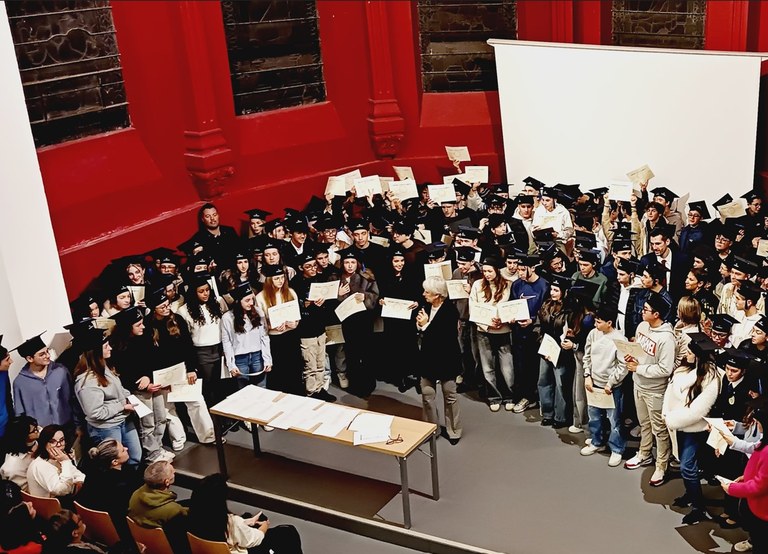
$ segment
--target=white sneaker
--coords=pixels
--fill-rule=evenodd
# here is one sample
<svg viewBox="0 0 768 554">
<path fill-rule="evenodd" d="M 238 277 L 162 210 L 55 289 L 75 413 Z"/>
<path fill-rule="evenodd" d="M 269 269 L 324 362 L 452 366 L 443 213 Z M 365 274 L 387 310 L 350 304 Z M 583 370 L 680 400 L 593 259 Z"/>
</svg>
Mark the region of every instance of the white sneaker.
<svg viewBox="0 0 768 554">
<path fill-rule="evenodd" d="M 653 459 L 650 455 L 646 458 L 642 458 L 637 454 L 625 462 L 624 467 L 631 470 L 636 469 L 640 467 L 651 465 L 653 463 Z"/>
<path fill-rule="evenodd" d="M 161 461 L 170 462 L 174 460 L 175 458 L 175 454 L 166 450 L 162 449 L 160 453 L 153 461 L 156 462 Z"/>
<path fill-rule="evenodd" d="M 523 413 L 531 404 L 531 403 L 528 399 L 524 398 L 517 403 L 513 406 L 512 411 L 515 413 Z"/>
<path fill-rule="evenodd" d="M 592 444 L 592 440 L 591 438 L 587 438 L 585 441 L 585 445 L 590 445 Z"/>
<path fill-rule="evenodd" d="M 652 475 L 649 484 L 652 486 L 657 487 L 663 485 L 666 481 L 666 476 L 664 470 L 656 469 Z"/>
<path fill-rule="evenodd" d="M 338 373 L 337 376 L 340 388 L 343 389 L 347 389 L 349 386 L 349 382 L 347 377 L 345 373 Z"/>
<path fill-rule="evenodd" d="M 747 552 L 752 550 L 752 545 L 750 541 L 749 540 L 745 540 L 739 542 L 734 545 L 734 550 L 737 552 Z"/>
<path fill-rule="evenodd" d="M 571 433 L 582 433 L 583 431 L 584 430 L 580 427 L 573 425 L 572 425 L 568 428 L 568 432 Z"/>
<path fill-rule="evenodd" d="M 490 411 L 494 412 L 498 412 L 501 408 L 501 403 L 496 401 L 494 402 L 489 403 L 489 407 Z"/>
<path fill-rule="evenodd" d="M 617 452 L 612 452 L 609 458 L 609 459 L 608 463 L 609 467 L 616 467 L 620 465 L 622 461 L 622 454 L 616 453 Z"/>
<path fill-rule="evenodd" d="M 607 448 L 603 445 L 597 446 L 591 444 L 586 446 L 581 449 L 580 454 L 583 456 L 590 456 L 597 452 L 602 452 Z"/>
</svg>

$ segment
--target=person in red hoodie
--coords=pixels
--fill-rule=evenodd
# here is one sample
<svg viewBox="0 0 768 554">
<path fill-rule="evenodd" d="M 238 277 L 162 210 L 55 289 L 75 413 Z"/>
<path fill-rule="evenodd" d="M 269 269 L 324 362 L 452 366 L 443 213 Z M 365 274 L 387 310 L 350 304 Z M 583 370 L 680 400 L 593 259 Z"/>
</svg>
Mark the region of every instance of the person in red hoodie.
<svg viewBox="0 0 768 554">
<path fill-rule="evenodd" d="M 768 433 L 764 433 L 768 426 L 768 401 L 760 397 L 755 403 L 759 402 L 759 408 L 755 406 L 755 418 L 762 436 L 761 440 L 749 460 L 744 471 L 744 475 L 731 482 L 722 483 L 722 487 L 728 495 L 741 499 L 739 508 L 745 527 L 749 532 L 752 551 L 756 553 L 768 552 L 768 447 Z"/>
</svg>

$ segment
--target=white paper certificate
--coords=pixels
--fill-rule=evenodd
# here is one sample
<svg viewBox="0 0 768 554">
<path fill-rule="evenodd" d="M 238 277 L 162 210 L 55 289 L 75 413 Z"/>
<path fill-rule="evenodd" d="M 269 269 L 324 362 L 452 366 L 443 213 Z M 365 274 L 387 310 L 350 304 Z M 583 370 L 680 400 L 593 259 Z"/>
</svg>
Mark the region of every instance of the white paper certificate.
<svg viewBox="0 0 768 554">
<path fill-rule="evenodd" d="M 330 325 L 332 326 L 327 326 L 325 330 L 326 334 L 326 345 L 342 344 L 345 342 L 341 325 Z"/>
<path fill-rule="evenodd" d="M 412 309 L 409 307 L 415 303 L 413 300 L 408 300 L 385 297 L 384 300 L 384 305 L 382 306 L 381 317 L 386 318 L 391 318 L 409 320 L 411 317 Z"/>
<path fill-rule="evenodd" d="M 610 184 L 609 189 L 609 198 L 610 200 L 630 202 L 631 200 L 633 186 L 632 182 L 615 182 Z"/>
<path fill-rule="evenodd" d="M 428 185 L 429 196 L 430 200 L 437 203 L 452 202 L 456 202 L 456 196 L 453 184 L 444 184 L 442 185 Z"/>
<path fill-rule="evenodd" d="M 561 348 L 558 342 L 554 338 L 547 334 L 543 334 L 541 344 L 538 353 L 544 357 L 554 365 L 557 366 L 561 352 Z"/>
<path fill-rule="evenodd" d="M 500 318 L 502 322 L 521 321 L 531 319 L 528 307 L 528 303 L 526 299 L 518 299 L 502 302 L 497 305 Z"/>
<path fill-rule="evenodd" d="M 346 181 L 345 177 L 341 176 L 329 176 L 325 190 L 325 194 L 332 194 L 335 196 L 345 196 L 346 190 Z"/>
<path fill-rule="evenodd" d="M 337 280 L 335 281 L 320 283 L 311 283 L 308 296 L 308 300 L 313 301 L 320 299 L 329 300 L 337 299 L 340 282 L 341 281 Z"/>
<path fill-rule="evenodd" d="M 134 406 L 134 410 L 138 417 L 142 418 L 152 413 L 152 410 L 149 408 L 140 400 L 134 395 L 129 395 L 127 398 L 128 402 Z"/>
<path fill-rule="evenodd" d="M 126 287 L 132 294 L 136 303 L 140 303 L 144 300 L 146 291 L 144 285 L 138 286 L 130 285 Z"/>
<path fill-rule="evenodd" d="M 757 252 L 756 252 L 758 256 L 763 257 L 768 257 L 768 239 L 759 239 L 758 243 Z"/>
<path fill-rule="evenodd" d="M 464 170 L 466 178 L 469 183 L 488 183 L 489 179 L 489 170 L 488 166 L 465 166 Z"/>
<path fill-rule="evenodd" d="M 175 384 L 182 384 L 187 383 L 187 371 L 184 362 L 181 362 L 173 366 L 153 371 L 153 384 L 164 386 L 163 387 Z"/>
<path fill-rule="evenodd" d="M 301 319 L 298 301 L 296 300 L 291 300 L 291 301 L 276 305 L 268 308 L 268 314 L 270 326 L 273 329 L 278 327 L 283 323 L 297 321 Z"/>
<path fill-rule="evenodd" d="M 385 237 L 370 235 L 369 239 L 371 243 L 379 245 L 385 248 L 389 248 L 390 244 L 390 240 Z"/>
<path fill-rule="evenodd" d="M 192 402 L 204 399 L 203 398 L 202 393 L 203 379 L 197 379 L 195 383 L 191 385 L 189 383 L 179 384 L 173 384 L 170 391 L 167 396 L 168 402 Z"/>
<path fill-rule="evenodd" d="M 467 146 L 460 146 L 456 147 L 450 146 L 445 146 L 446 153 L 448 158 L 453 162 L 471 161 L 471 159 L 468 148 Z"/>
<path fill-rule="evenodd" d="M 636 169 L 631 171 L 626 174 L 633 184 L 639 185 L 640 183 L 647 182 L 655 176 L 649 166 L 646 164 Z"/>
<path fill-rule="evenodd" d="M 446 280 L 447 287 L 448 289 L 449 299 L 453 300 L 469 298 L 469 294 L 464 288 L 467 283 L 465 280 L 457 279 Z"/>
<path fill-rule="evenodd" d="M 425 278 L 432 276 L 441 277 L 446 280 L 450 280 L 452 273 L 451 262 L 448 260 L 446 260 L 441 262 L 432 264 L 425 264 L 424 267 Z"/>
<path fill-rule="evenodd" d="M 453 185 L 455 179 L 462 180 L 460 181 L 467 182 L 466 174 L 463 173 L 459 174 L 443 176 L 443 185 Z"/>
<path fill-rule="evenodd" d="M 475 323 L 487 326 L 491 326 L 493 323 L 493 318 L 497 317 L 498 313 L 496 306 L 483 303 L 477 303 L 470 300 L 469 303 L 469 320 Z"/>
<path fill-rule="evenodd" d="M 389 188 L 393 195 L 401 201 L 403 201 L 412 198 L 417 198 L 419 197 L 415 180 L 407 179 L 405 180 L 389 182 Z"/>
<path fill-rule="evenodd" d="M 585 389 L 587 402 L 588 405 L 596 408 L 609 409 L 615 409 L 615 402 L 613 394 L 606 394 L 604 390 L 600 388 L 593 387 L 593 393 Z"/>
<path fill-rule="evenodd" d="M 740 200 L 736 200 L 729 203 L 722 205 L 717 208 L 721 218 L 735 218 L 744 216 L 747 213 L 743 204 Z"/>
<path fill-rule="evenodd" d="M 346 191 L 350 191 L 354 184 L 354 180 L 357 179 L 362 178 L 362 175 L 359 169 L 357 169 L 350 172 L 340 175 L 339 177 L 345 179 L 345 187 Z"/>
<path fill-rule="evenodd" d="M 411 180 L 415 182 L 415 177 L 413 173 L 412 168 L 407 166 L 393 166 L 392 168 L 395 174 L 399 180 L 403 181 L 407 180 Z"/>
<path fill-rule="evenodd" d="M 639 343 L 613 339 L 621 358 L 623 358 L 628 355 L 639 361 L 640 360 L 644 359 L 645 352 L 643 351 L 642 347 Z"/>
<path fill-rule="evenodd" d="M 366 310 L 365 305 L 363 301 L 358 302 L 355 298 L 356 295 L 353 293 L 336 307 L 335 312 L 339 320 L 343 322 L 345 319 L 354 314 Z"/>
<path fill-rule="evenodd" d="M 375 194 L 383 194 L 380 179 L 378 175 L 373 175 L 353 180 L 357 197 L 371 196 Z"/>
</svg>

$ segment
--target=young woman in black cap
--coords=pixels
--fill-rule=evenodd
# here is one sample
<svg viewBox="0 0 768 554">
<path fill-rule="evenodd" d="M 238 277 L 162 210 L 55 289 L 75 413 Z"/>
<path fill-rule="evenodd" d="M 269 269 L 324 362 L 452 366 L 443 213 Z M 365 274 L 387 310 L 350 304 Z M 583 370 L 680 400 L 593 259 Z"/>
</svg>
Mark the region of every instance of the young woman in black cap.
<svg viewBox="0 0 768 554">
<path fill-rule="evenodd" d="M 270 345 L 270 340 L 264 320 L 255 308 L 256 303 L 254 294 L 249 284 L 244 283 L 229 292 L 234 302 L 231 310 L 222 316 L 221 323 L 221 334 L 225 363 L 231 376 L 237 379 L 238 385 L 242 388 L 251 383 L 259 386 L 266 387 L 266 374 L 272 370 L 272 359 Z"/>
</svg>

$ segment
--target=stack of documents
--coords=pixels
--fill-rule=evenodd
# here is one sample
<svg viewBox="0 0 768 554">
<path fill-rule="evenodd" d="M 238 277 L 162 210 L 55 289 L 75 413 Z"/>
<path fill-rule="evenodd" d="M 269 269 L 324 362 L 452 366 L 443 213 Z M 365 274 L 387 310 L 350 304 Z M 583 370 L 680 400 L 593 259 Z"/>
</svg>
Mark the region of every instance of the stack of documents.
<svg viewBox="0 0 768 554">
<path fill-rule="evenodd" d="M 356 445 L 386 442 L 390 439 L 391 427 L 394 417 L 395 416 L 371 413 L 359 413 L 350 424 L 349 428 L 353 433 L 353 444 Z"/>
</svg>

